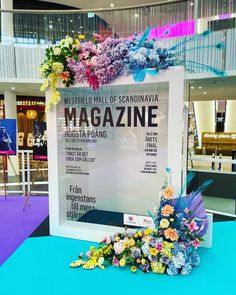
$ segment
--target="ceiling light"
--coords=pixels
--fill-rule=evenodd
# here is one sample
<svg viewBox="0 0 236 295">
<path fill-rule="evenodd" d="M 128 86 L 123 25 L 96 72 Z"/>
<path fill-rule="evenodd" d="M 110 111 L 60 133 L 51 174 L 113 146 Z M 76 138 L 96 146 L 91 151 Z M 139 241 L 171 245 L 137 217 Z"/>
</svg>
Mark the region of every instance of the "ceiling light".
<svg viewBox="0 0 236 295">
<path fill-rule="evenodd" d="M 12 90 L 15 90 L 15 87 L 11 87 Z"/>
<path fill-rule="evenodd" d="M 189 87 L 192 89 L 194 89 L 194 86 Z"/>
<path fill-rule="evenodd" d="M 81 30 L 83 27 L 84 26 L 80 26 Z"/>
<path fill-rule="evenodd" d="M 49 25 L 49 28 L 52 29 L 54 27 L 51 25 Z"/>
<path fill-rule="evenodd" d="M 208 94 L 206 93 L 208 92 L 203 92 L 204 95 Z"/>
<path fill-rule="evenodd" d="M 58 21 L 60 22 L 61 19 L 59 17 Z"/>
<path fill-rule="evenodd" d="M 202 86 L 197 87 L 200 89 L 202 89 Z"/>
<path fill-rule="evenodd" d="M 71 24 L 73 21 L 74 20 L 70 20 Z"/>
<path fill-rule="evenodd" d="M 112 4 L 111 2 L 110 7 L 113 8 L 114 6 L 113 2 Z"/>
<path fill-rule="evenodd" d="M 139 16 L 136 12 L 135 17 L 136 18 Z"/>
<path fill-rule="evenodd" d="M 192 2 L 191 1 L 190 6 L 193 6 L 194 4 L 194 2 Z"/>
</svg>

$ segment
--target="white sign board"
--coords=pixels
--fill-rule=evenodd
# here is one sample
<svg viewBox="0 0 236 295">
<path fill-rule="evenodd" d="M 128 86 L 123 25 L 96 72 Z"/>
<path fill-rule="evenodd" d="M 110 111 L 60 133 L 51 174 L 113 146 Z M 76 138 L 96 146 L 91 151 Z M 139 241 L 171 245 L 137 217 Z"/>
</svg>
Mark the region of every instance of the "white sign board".
<svg viewBox="0 0 236 295">
<path fill-rule="evenodd" d="M 88 87 L 81 85 L 67 89 L 60 89 L 62 98 L 57 107 L 48 114 L 48 140 L 50 215 L 50 234 L 55 235 L 98 241 L 102 239 L 105 235 L 120 231 L 125 224 L 131 225 L 128 215 L 139 221 L 137 225 L 148 222 L 148 210 L 152 211 L 158 200 L 159 191 L 165 179 L 165 167 L 171 167 L 172 184 L 176 190 L 180 190 L 182 178 L 182 130 L 184 79 L 184 72 L 182 68 L 176 67 L 162 73 L 156 77 L 147 77 L 143 83 L 134 83 L 132 77 L 123 77 L 95 92 Z"/>
</svg>

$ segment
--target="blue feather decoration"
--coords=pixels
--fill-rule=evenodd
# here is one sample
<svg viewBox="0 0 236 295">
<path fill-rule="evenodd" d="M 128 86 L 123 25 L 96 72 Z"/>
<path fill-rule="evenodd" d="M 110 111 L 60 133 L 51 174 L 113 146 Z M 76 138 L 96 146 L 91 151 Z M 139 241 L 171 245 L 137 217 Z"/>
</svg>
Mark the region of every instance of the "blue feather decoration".
<svg viewBox="0 0 236 295">
<path fill-rule="evenodd" d="M 205 37 L 209 35 L 211 31 L 208 30 L 200 34 L 192 36 L 189 38 L 187 38 L 183 41 L 179 43 L 178 43 L 172 47 L 167 50 L 172 51 L 173 51 L 177 49 L 178 47 L 187 43 L 190 41 L 194 40 L 195 39 L 202 38 L 200 37 Z"/>
<path fill-rule="evenodd" d="M 147 39 L 151 30 L 151 27 L 148 27 L 143 34 L 139 41 L 138 47 L 142 47 Z"/>
<path fill-rule="evenodd" d="M 144 80 L 146 76 L 146 70 L 144 69 L 139 69 L 141 70 L 136 70 L 138 71 L 134 72 L 133 77 L 135 82 L 140 82 L 144 81 Z"/>
</svg>

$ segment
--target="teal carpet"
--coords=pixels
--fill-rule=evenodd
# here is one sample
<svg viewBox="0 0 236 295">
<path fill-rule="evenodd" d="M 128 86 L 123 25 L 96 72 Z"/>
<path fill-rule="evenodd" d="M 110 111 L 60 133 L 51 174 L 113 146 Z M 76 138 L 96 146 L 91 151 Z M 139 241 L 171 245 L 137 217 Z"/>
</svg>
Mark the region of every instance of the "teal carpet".
<svg viewBox="0 0 236 295">
<path fill-rule="evenodd" d="M 70 269 L 68 266 L 71 261 L 77 258 L 77 254 L 81 251 L 86 251 L 91 243 L 83 241 L 54 237 L 32 238 L 27 239 L 23 245 L 4 263 L 0 269 L 0 294 L 15 295 L 20 294 L 29 295 L 87 294 L 85 295 L 116 294 L 122 295 L 149 294 L 155 295 L 164 294 L 198 294 L 236 294 L 236 222 L 223 222 L 214 224 L 213 248 L 209 249 L 199 249 L 199 253 L 201 258 L 201 263 L 199 267 L 194 269 L 191 275 L 184 277 L 180 276 L 172 277 L 165 275 L 146 274 L 139 272 L 133 274 L 127 269 L 120 269 L 114 267 L 110 267 L 103 271 L 98 269 L 87 271 L 80 269 Z"/>
</svg>

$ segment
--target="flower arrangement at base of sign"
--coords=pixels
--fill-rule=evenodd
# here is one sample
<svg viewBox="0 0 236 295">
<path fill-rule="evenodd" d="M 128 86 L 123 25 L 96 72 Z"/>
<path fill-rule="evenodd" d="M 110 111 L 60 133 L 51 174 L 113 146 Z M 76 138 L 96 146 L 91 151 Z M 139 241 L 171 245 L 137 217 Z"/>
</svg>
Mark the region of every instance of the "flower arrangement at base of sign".
<svg viewBox="0 0 236 295">
<path fill-rule="evenodd" d="M 118 77 L 132 75 L 135 82 L 142 82 L 147 75 L 156 76 L 161 70 L 165 70 L 173 66 L 182 65 L 187 68 L 193 66 L 200 68 L 206 69 L 220 76 L 224 75 L 224 72 L 209 66 L 188 60 L 182 60 L 181 57 L 184 51 L 179 48 L 194 38 L 205 38 L 209 33 L 208 31 L 190 38 L 170 48 L 162 48 L 158 45 L 158 41 L 154 39 L 150 40 L 148 38 L 151 28 L 148 28 L 141 37 L 136 34 L 131 38 L 110 38 L 105 39 L 95 33 L 93 41 L 84 42 L 84 35 L 78 35 L 78 39 L 73 39 L 68 36 L 57 45 L 46 49 L 46 58 L 41 65 L 40 69 L 41 77 L 45 79 L 40 91 L 45 91 L 49 86 L 51 90 L 51 97 L 47 104 L 47 109 L 49 109 L 51 104 L 56 105 L 60 99 L 60 93 L 57 88 L 58 83 L 62 83 L 67 87 L 76 83 L 87 83 L 92 89 L 97 90 L 100 86 L 108 84 Z M 224 48 L 224 43 L 219 43 L 215 46 L 209 46 L 218 50 Z"/>
<path fill-rule="evenodd" d="M 98 247 L 90 247 L 85 259 L 83 253 L 79 254 L 79 259 L 70 264 L 71 268 L 81 267 L 84 269 L 92 269 L 96 267 L 103 269 L 110 265 L 122 268 L 129 265 L 131 272 L 136 272 L 138 268 L 145 272 L 151 272 L 159 274 L 167 273 L 172 276 L 179 274 L 186 275 L 190 274 L 193 268 L 199 265 L 200 259 L 196 251 L 200 246 L 208 227 L 208 221 L 203 202 L 201 191 L 207 187 L 211 182 L 206 182 L 198 190 L 186 196 L 176 195 L 172 187 L 168 186 L 163 187 L 160 193 L 160 205 L 154 215 L 150 214 L 155 222 L 155 229 L 145 228 L 131 233 L 126 230 L 124 233 L 118 233 L 113 236 L 105 237 Z M 189 179 L 193 177 L 193 175 L 189 175 Z"/>
</svg>

